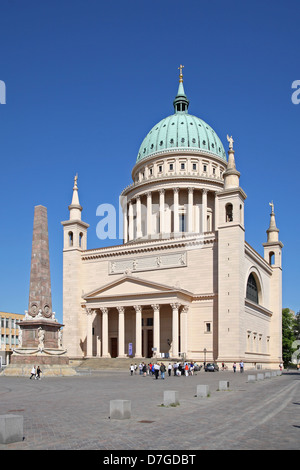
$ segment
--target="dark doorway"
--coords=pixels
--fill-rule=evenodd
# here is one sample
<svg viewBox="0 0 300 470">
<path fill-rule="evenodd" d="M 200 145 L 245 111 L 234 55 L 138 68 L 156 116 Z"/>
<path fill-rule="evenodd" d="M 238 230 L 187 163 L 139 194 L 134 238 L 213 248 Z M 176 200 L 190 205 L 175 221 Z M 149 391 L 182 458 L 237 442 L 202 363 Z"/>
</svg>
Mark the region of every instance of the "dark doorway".
<svg viewBox="0 0 300 470">
<path fill-rule="evenodd" d="M 148 330 L 147 331 L 147 342 L 148 346 L 147 351 L 147 357 L 149 358 L 153 356 L 153 350 L 152 352 L 153 344 L 153 331 L 154 330 L 150 329 Z"/>
<path fill-rule="evenodd" d="M 111 356 L 112 358 L 116 358 L 118 355 L 118 343 L 117 338 L 111 338 Z"/>
</svg>

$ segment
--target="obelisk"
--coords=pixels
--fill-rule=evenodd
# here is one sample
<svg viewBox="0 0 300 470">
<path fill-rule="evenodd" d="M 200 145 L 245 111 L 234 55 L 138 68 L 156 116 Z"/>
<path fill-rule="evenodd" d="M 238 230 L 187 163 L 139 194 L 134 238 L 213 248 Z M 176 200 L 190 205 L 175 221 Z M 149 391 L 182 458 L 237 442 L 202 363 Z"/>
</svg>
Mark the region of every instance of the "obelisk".
<svg viewBox="0 0 300 470">
<path fill-rule="evenodd" d="M 30 279 L 29 298 L 29 303 L 24 320 L 17 322 L 20 328 L 19 337 L 19 345 L 14 350 L 11 360 L 11 364 L 27 364 L 64 365 L 69 363 L 69 358 L 65 355 L 66 351 L 62 345 L 62 324 L 58 323 L 52 310 L 49 250 L 48 231 L 47 208 L 41 205 L 34 207 L 34 216 L 32 246 Z"/>
<path fill-rule="evenodd" d="M 48 231 L 47 208 L 41 205 L 37 205 L 34 210 L 34 219 L 32 245 L 31 266 L 30 278 L 29 301 L 28 314 L 34 317 L 41 313 L 43 317 L 48 318 L 52 317 L 52 303 L 51 290 L 50 269 L 49 250 Z"/>
</svg>

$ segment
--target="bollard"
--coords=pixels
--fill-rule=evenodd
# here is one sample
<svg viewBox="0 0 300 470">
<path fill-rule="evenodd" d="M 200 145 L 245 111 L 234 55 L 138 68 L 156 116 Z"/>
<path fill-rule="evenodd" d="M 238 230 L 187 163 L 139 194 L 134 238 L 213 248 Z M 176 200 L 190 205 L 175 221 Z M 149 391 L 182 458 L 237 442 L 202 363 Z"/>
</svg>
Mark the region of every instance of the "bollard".
<svg viewBox="0 0 300 470">
<path fill-rule="evenodd" d="M 209 394 L 209 386 L 207 385 L 197 385 L 197 397 L 207 397 Z"/>
<path fill-rule="evenodd" d="M 171 405 L 175 406 L 179 405 L 179 395 L 178 391 L 164 391 L 164 406 L 168 406 Z"/>
<path fill-rule="evenodd" d="M 129 419 L 131 416 L 131 401 L 129 400 L 111 400 L 110 403 L 110 419 L 120 419 L 118 420 Z"/>
<path fill-rule="evenodd" d="M 219 390 L 221 391 L 225 391 L 229 389 L 229 382 L 227 381 L 219 381 Z"/>
<path fill-rule="evenodd" d="M 256 380 L 256 376 L 254 375 L 248 375 L 248 382 L 255 382 Z"/>
<path fill-rule="evenodd" d="M 8 415 L 0 415 L 0 443 L 5 444 L 22 441 L 23 439 L 23 416 L 7 414 Z"/>
</svg>

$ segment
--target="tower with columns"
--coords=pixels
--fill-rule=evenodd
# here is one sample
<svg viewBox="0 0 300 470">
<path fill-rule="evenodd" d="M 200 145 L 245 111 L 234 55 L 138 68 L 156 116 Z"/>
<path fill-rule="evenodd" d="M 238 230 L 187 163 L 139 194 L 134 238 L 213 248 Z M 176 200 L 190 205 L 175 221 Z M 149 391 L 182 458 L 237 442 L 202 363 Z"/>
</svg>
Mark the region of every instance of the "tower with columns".
<svg viewBox="0 0 300 470">
<path fill-rule="evenodd" d="M 240 174 L 236 167 L 233 138 L 228 136 L 228 160 L 221 140 L 212 127 L 203 120 L 189 113 L 190 102 L 185 93 L 181 65 L 178 90 L 173 102 L 174 112 L 153 126 L 142 141 L 132 172 L 132 183 L 122 191 L 120 200 L 123 213 L 123 244 L 109 247 L 87 249 L 87 224 L 82 221 L 76 177 L 74 184 L 69 220 L 62 222 L 64 230 L 64 337 L 70 357 L 105 357 L 166 358 L 176 360 L 183 357 L 196 361 L 225 361 L 229 363 L 240 360 L 251 366 L 261 364 L 277 367 L 280 360 L 281 280 L 281 244 L 271 218 L 264 259 L 245 240 L 244 209 L 246 194 L 240 186 Z"/>
</svg>

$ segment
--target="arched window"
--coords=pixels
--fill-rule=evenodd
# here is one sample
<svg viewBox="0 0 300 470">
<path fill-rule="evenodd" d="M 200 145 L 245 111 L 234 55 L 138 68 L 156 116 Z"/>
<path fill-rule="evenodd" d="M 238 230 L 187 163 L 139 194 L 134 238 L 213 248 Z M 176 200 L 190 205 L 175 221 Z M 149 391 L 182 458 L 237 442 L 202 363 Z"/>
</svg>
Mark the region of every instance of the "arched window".
<svg viewBox="0 0 300 470">
<path fill-rule="evenodd" d="M 225 208 L 226 212 L 226 222 L 230 222 L 233 221 L 233 207 L 231 203 L 227 203 L 229 204 L 226 204 Z"/>
<path fill-rule="evenodd" d="M 73 246 L 73 232 L 69 232 L 68 234 L 69 238 L 69 245 L 70 247 Z"/>
<path fill-rule="evenodd" d="M 253 274 L 251 273 L 249 276 L 247 283 L 246 298 L 258 304 L 258 288 L 257 283 Z"/>
<path fill-rule="evenodd" d="M 84 233 L 80 232 L 79 237 L 79 247 L 83 246 L 82 245 L 83 234 Z"/>
<path fill-rule="evenodd" d="M 270 252 L 269 255 L 269 263 L 271 266 L 275 264 L 275 256 L 274 252 Z"/>
</svg>

